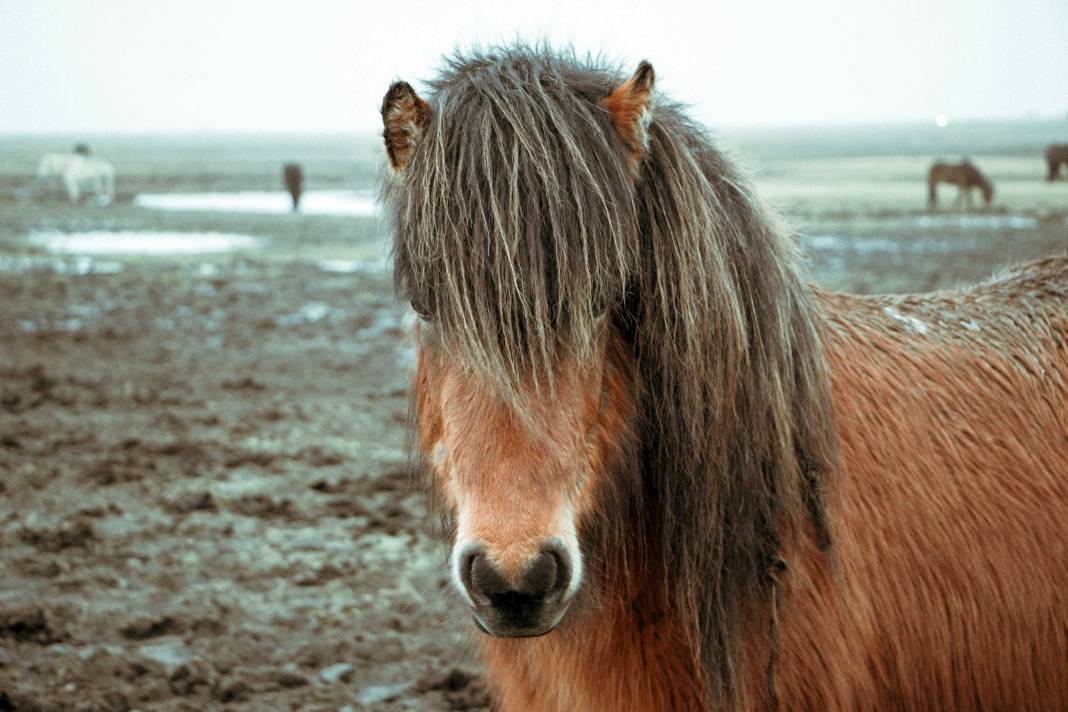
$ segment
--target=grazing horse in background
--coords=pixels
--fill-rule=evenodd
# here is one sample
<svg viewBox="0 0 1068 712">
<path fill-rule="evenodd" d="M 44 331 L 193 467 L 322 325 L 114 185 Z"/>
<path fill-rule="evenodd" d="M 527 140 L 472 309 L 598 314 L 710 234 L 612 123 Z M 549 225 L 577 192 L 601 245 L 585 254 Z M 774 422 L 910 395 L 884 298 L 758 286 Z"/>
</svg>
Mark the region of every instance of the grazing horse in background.
<svg viewBox="0 0 1068 712">
<path fill-rule="evenodd" d="M 1045 155 L 1048 166 L 1048 175 L 1047 180 L 1051 182 L 1059 178 L 1061 165 L 1068 166 L 1068 144 L 1052 144 L 1047 147 Z"/>
<path fill-rule="evenodd" d="M 53 178 L 61 179 L 71 203 L 77 203 L 80 199 L 83 188 L 88 187 L 102 204 L 114 203 L 114 167 L 110 162 L 78 153 L 68 154 L 47 154 L 41 158 L 38 164 L 37 175 L 40 180 L 47 180 Z"/>
<path fill-rule="evenodd" d="M 109 162 L 101 159 L 78 156 L 77 160 L 70 162 L 63 171 L 63 179 L 70 200 L 75 203 L 79 201 L 82 189 L 87 188 L 94 193 L 99 203 L 108 205 L 114 202 L 115 195 L 114 186 L 115 167 Z"/>
<path fill-rule="evenodd" d="M 51 153 L 45 155 L 38 161 L 37 174 L 38 179 L 46 180 L 53 178 L 61 178 L 68 165 L 82 157 L 77 153 Z"/>
<path fill-rule="evenodd" d="M 934 210 L 937 206 L 937 185 L 941 182 L 949 183 L 958 186 L 957 204 L 958 208 L 965 206 L 971 207 L 971 188 L 978 188 L 983 194 L 984 206 L 989 208 L 992 200 L 994 191 L 992 183 L 967 159 L 963 159 L 960 164 L 951 164 L 939 162 L 932 165 L 928 173 L 928 207 Z"/>
<path fill-rule="evenodd" d="M 299 208 L 299 204 L 303 189 L 304 177 L 302 167 L 298 164 L 290 163 L 284 165 L 283 172 L 283 177 L 285 186 L 291 197 L 292 203 L 292 211 L 296 212 Z"/>
<path fill-rule="evenodd" d="M 61 178 L 64 172 L 69 165 L 80 158 L 89 156 L 90 150 L 88 145 L 84 143 L 76 143 L 71 153 L 58 153 L 44 154 L 38 164 L 37 173 L 38 179 Z"/>
<path fill-rule="evenodd" d="M 979 287 L 924 296 L 860 297 L 824 292 L 802 281 L 796 237 L 758 200 L 747 180 L 678 105 L 654 94 L 654 69 L 644 62 L 629 79 L 571 56 L 519 46 L 452 58 L 425 100 L 403 81 L 392 85 L 383 101 L 384 141 L 392 169 L 382 189 L 393 218 L 396 287 L 417 312 L 413 410 L 419 447 L 452 549 L 449 566 L 459 604 L 473 617 L 498 710 L 605 710 L 1068 710 L 1068 258 L 1034 263 Z"/>
</svg>

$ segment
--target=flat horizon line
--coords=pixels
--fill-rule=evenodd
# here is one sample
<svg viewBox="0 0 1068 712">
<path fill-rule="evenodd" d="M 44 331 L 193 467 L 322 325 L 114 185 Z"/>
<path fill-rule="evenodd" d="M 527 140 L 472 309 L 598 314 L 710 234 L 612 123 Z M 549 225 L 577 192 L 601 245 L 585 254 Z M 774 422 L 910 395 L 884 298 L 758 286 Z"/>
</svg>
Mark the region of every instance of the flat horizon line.
<svg viewBox="0 0 1068 712">
<path fill-rule="evenodd" d="M 714 131 L 774 130 L 805 130 L 817 129 L 839 130 L 845 128 L 928 127 L 933 129 L 948 130 L 955 126 L 1004 123 L 1063 124 L 1068 125 L 1068 113 L 1059 115 L 982 116 L 976 117 L 950 118 L 947 127 L 936 126 L 933 118 L 904 118 L 810 121 L 730 122 L 705 124 Z M 0 129 L 0 138 L 64 136 L 107 137 L 190 137 L 197 136 L 244 137 L 322 137 L 379 136 L 381 130 L 370 128 L 336 129 L 259 129 L 206 128 L 202 129 L 174 129 L 96 130 L 60 129 L 38 130 Z"/>
</svg>

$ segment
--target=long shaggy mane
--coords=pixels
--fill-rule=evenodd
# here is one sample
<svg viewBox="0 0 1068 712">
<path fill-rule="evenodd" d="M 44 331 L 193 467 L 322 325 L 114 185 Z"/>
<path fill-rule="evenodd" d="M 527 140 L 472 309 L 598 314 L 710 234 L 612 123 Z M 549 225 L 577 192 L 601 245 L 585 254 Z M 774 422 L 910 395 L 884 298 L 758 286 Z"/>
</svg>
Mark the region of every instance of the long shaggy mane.
<svg viewBox="0 0 1068 712">
<path fill-rule="evenodd" d="M 829 388 L 808 290 L 798 275 L 796 241 L 755 198 L 747 182 L 679 106 L 658 95 L 649 130 L 649 148 L 635 171 L 601 101 L 627 78 L 617 67 L 543 47 L 513 46 L 453 56 L 430 87 L 430 117 L 405 171 L 386 180 L 384 191 L 395 226 L 394 258 L 397 290 L 430 318 L 445 357 L 495 384 L 507 399 L 534 385 L 548 395 L 562 354 L 583 363 L 599 357 L 605 329 L 614 329 L 625 342 L 637 381 L 639 467 L 632 473 L 606 473 L 601 476 L 638 478 L 629 496 L 640 523 L 616 522 L 618 545 L 653 568 L 671 609 L 694 623 L 686 638 L 711 704 L 740 703 L 742 638 L 749 620 L 772 607 L 782 538 L 814 535 L 822 547 L 830 546 L 820 489 L 836 458 Z"/>
</svg>

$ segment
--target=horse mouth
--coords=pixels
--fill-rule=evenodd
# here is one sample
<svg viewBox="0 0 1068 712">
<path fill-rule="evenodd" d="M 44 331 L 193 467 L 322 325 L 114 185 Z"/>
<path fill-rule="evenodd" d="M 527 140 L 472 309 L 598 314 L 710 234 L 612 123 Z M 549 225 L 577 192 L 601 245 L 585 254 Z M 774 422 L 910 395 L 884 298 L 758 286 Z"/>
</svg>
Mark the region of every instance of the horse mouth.
<svg viewBox="0 0 1068 712">
<path fill-rule="evenodd" d="M 561 596 L 551 600 L 527 607 L 511 602 L 511 605 L 504 605 L 493 596 L 488 605 L 476 605 L 469 607 L 475 624 L 482 633 L 499 638 L 531 638 L 544 636 L 554 631 L 565 617 L 570 607 L 571 599 Z"/>
<path fill-rule="evenodd" d="M 497 638 L 534 638 L 541 637 L 550 633 L 555 629 L 559 621 L 554 622 L 548 625 L 529 627 L 520 627 L 505 625 L 488 626 L 476 612 L 472 617 L 475 624 L 482 633 Z"/>
</svg>

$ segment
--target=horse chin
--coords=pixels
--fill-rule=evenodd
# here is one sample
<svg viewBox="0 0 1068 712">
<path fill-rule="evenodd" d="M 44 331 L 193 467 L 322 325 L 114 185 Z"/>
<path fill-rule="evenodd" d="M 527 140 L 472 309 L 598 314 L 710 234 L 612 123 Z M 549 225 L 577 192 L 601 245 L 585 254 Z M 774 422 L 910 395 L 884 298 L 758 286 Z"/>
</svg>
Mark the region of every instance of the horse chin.
<svg viewBox="0 0 1068 712">
<path fill-rule="evenodd" d="M 473 609 L 471 610 L 472 618 L 476 626 L 482 633 L 495 638 L 536 638 L 550 634 L 558 628 L 566 615 L 570 605 L 564 605 L 560 611 L 547 620 L 533 622 L 529 625 L 521 625 L 513 622 L 505 621 L 488 622 L 479 612 Z"/>
<path fill-rule="evenodd" d="M 535 638 L 544 636 L 552 632 L 556 629 L 558 622 L 547 626 L 525 628 L 521 628 L 506 626 L 494 626 L 492 630 L 487 624 L 483 622 L 479 616 L 475 613 L 472 617 L 476 625 L 482 633 L 495 638 Z"/>
</svg>

